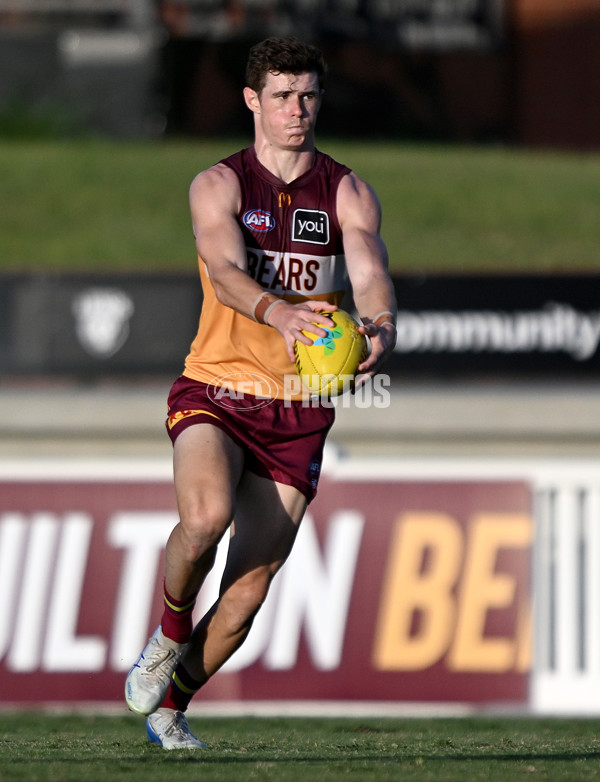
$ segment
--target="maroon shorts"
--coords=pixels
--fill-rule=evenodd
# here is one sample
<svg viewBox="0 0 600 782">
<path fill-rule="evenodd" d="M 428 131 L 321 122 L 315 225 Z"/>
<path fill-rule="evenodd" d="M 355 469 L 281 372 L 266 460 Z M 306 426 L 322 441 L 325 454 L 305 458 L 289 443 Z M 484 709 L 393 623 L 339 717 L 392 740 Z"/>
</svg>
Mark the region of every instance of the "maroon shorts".
<svg viewBox="0 0 600 782">
<path fill-rule="evenodd" d="M 168 400 L 167 431 L 173 443 L 181 432 L 191 425 L 208 423 L 218 427 L 243 449 L 245 456 L 245 468 L 254 473 L 297 488 L 309 502 L 315 497 L 320 472 L 325 439 L 334 420 L 334 408 L 323 405 L 313 406 L 304 403 L 280 400 L 268 400 L 248 394 L 226 395 L 217 387 L 208 385 L 182 375 L 172 386 Z"/>
</svg>

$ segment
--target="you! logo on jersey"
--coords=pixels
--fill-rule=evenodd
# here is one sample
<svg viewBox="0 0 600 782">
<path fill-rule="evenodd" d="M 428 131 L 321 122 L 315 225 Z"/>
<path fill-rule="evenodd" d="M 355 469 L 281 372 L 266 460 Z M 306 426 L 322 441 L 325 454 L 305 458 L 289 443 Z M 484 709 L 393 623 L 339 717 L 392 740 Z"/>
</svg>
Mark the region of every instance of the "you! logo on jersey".
<svg viewBox="0 0 600 782">
<path fill-rule="evenodd" d="M 260 209 L 254 209 L 245 213 L 243 217 L 244 224 L 251 230 L 261 233 L 265 233 L 271 231 L 275 226 L 275 220 L 271 213 Z"/>
<path fill-rule="evenodd" d="M 296 209 L 293 215 L 292 236 L 292 240 L 306 243 L 326 245 L 329 241 L 329 217 L 328 213 L 320 210 L 302 209 Z"/>
</svg>

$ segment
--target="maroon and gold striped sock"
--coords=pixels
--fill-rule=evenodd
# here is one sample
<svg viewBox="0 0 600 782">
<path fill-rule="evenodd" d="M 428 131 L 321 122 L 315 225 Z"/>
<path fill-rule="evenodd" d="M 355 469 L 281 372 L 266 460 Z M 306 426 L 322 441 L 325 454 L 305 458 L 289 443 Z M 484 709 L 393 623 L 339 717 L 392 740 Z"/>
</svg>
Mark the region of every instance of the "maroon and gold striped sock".
<svg viewBox="0 0 600 782">
<path fill-rule="evenodd" d="M 185 712 L 192 698 L 203 684 L 190 676 L 181 663 L 179 663 L 172 677 L 169 690 L 161 705 L 162 707 L 174 709 Z"/>
<path fill-rule="evenodd" d="M 165 586 L 164 591 L 164 607 L 161 621 L 162 631 L 165 636 L 179 643 L 187 643 L 190 638 L 193 627 L 192 615 L 196 599 L 196 595 L 190 596 L 182 600 L 176 600 L 168 593 Z"/>
</svg>

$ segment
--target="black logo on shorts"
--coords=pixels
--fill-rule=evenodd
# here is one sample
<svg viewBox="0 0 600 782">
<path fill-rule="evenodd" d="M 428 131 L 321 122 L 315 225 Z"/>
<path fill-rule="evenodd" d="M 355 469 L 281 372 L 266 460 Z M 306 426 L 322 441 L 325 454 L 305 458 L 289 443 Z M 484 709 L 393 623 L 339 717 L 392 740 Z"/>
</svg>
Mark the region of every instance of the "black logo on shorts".
<svg viewBox="0 0 600 782">
<path fill-rule="evenodd" d="M 329 241 L 329 218 L 328 213 L 320 210 L 300 209 L 295 209 L 293 216 L 292 240 L 308 243 L 326 245 Z"/>
</svg>

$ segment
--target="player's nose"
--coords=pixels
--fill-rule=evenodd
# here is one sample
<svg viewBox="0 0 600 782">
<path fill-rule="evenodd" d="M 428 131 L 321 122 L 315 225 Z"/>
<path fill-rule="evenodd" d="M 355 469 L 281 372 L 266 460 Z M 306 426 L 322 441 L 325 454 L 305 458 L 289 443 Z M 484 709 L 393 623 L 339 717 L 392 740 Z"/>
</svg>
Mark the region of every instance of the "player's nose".
<svg viewBox="0 0 600 782">
<path fill-rule="evenodd" d="M 303 107 L 302 102 L 300 96 L 294 95 L 290 100 L 290 111 L 293 116 L 301 116 L 303 113 Z"/>
</svg>

